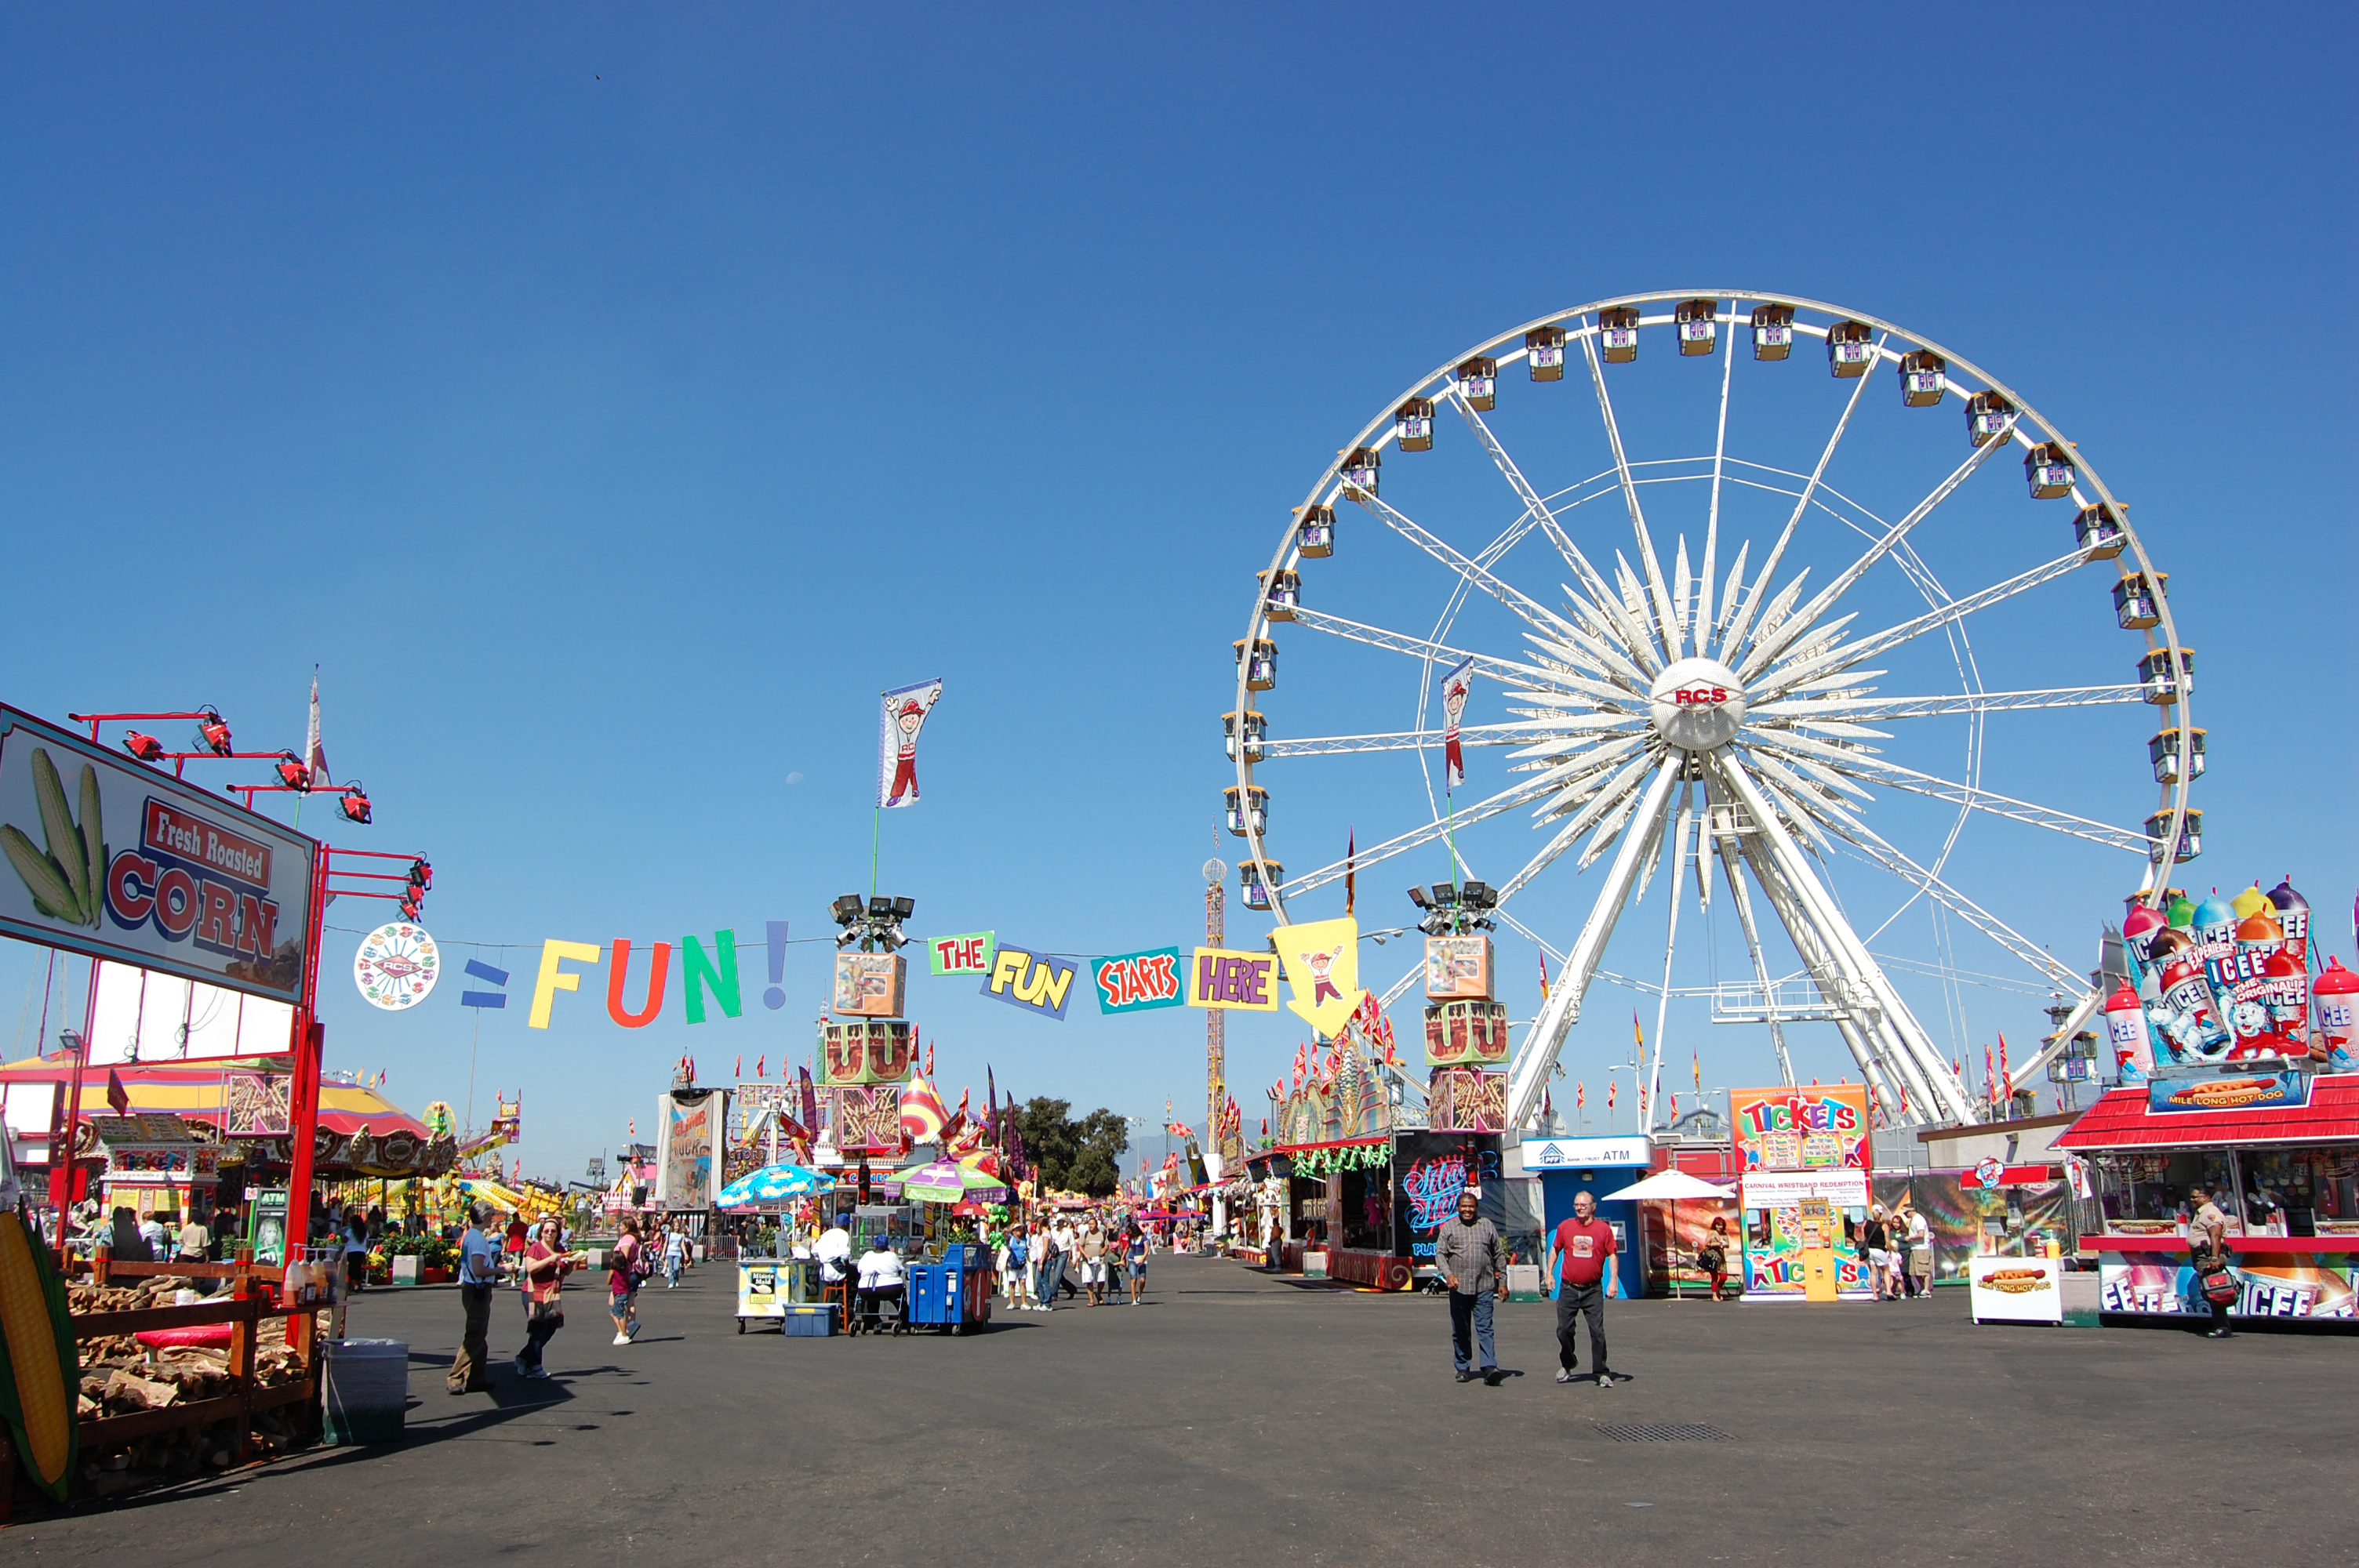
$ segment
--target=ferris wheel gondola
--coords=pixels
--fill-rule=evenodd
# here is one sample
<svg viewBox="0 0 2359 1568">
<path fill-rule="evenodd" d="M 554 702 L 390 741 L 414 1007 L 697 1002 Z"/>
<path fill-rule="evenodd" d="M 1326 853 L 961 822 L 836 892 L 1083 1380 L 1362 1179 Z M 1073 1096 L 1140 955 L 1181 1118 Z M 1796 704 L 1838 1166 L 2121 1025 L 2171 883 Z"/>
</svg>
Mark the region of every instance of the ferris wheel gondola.
<svg viewBox="0 0 2359 1568">
<path fill-rule="evenodd" d="M 1741 291 L 1627 295 L 1557 312 L 1472 346 L 1386 403 L 1302 498 L 1259 579 L 1225 719 L 1230 828 L 1248 841 L 1239 873 L 1246 904 L 1287 921 L 1287 901 L 1447 838 L 1455 868 L 1461 836 L 1519 811 L 1537 818 L 1539 838 L 1493 891 L 1495 915 L 1560 960 L 1546 1005 L 1524 1031 L 1509 1070 L 1508 1126 L 1527 1127 L 1621 916 L 1658 874 L 1671 885 L 1658 999 L 1669 1005 L 1681 903 L 1725 884 L 1778 1069 L 1792 1081 L 1785 1024 L 1831 1022 L 1894 1121 L 1973 1119 L 1984 1108 L 1912 1011 L 1850 914 L 1833 868 L 1840 859 L 1981 933 L 2051 988 L 2080 998 L 2089 983 L 1960 888 L 1951 862 L 1968 822 L 2000 821 L 2136 857 L 2143 897 L 2158 902 L 2170 866 L 2200 853 L 2201 814 L 2188 805 L 2205 747 L 2190 719 L 2194 655 L 2179 643 L 2168 592 L 2123 507 L 2077 448 L 2014 390 L 1948 348 L 1863 311 Z M 1982 780 L 1985 728 L 1992 716 L 2144 703 L 2166 715 L 2148 748 L 2159 803 L 2140 830 L 1988 788 Z M 1427 820 L 1290 880 L 1271 854 L 1271 770 L 1297 757 L 1412 752 L 1427 773 Z M 1984 684 L 1967 632 L 1973 618 L 2118 557 L 2114 622 L 2142 639 L 2136 676 L 1993 691 Z M 1277 626 L 1419 660 L 1416 723 L 1404 732 L 1311 736 L 1275 734 L 1264 708 L 1278 707 Z M 1968 593 L 1951 592 L 1917 546 L 1940 532 L 1924 525 L 2002 452 L 2020 453 L 2029 499 L 2071 502 L 2072 510 L 2032 535 L 2034 563 Z M 1969 438 L 1895 516 L 1839 490 L 1830 471 L 1887 363 L 1904 411 L 1963 401 Z M 1840 412 L 1821 448 L 1785 463 L 1731 449 L 1729 417 L 1740 325 L 1756 362 L 1787 361 L 1798 337 L 1822 341 Z M 1303 567 L 1337 554 L 1337 508 L 1354 506 L 1438 577 L 1445 607 L 1427 636 L 1345 614 Z M 1538 383 L 1583 366 L 1604 440 L 1605 466 L 1544 493 L 1500 436 L 1500 380 L 1519 358 Z M 1614 392 L 1649 330 L 1665 326 L 1684 360 L 1719 359 L 1717 420 L 1707 447 L 1640 449 Z M 1452 543 L 1437 521 L 1470 509 L 1384 492 L 1384 451 L 1425 452 L 1454 413 L 1501 482 L 1503 527 L 1484 543 Z M 1509 719 L 1451 727 L 1458 745 L 1506 749 L 1521 779 L 1465 806 L 1437 797 L 1429 760 L 1443 737 L 1426 721 L 1434 674 L 1466 667 L 1506 690 Z M 1571 942 L 1552 945 L 1508 907 L 1569 860 L 1574 876 L 1605 865 Z M 1879 828 L 1884 792 L 1936 802 L 1956 815 L 1914 854 Z M 1957 689 L 1891 695 L 1871 661 L 1905 662 L 1946 646 Z M 1965 724 L 1962 777 L 1919 766 L 1908 737 L 1942 719 Z M 1478 600 L 1499 606 L 1519 645 L 1482 647 L 1461 615 Z M 1762 373 L 1781 399 L 1809 395 L 1794 367 Z M 1761 536 L 1736 539 L 1738 494 L 1764 512 Z M 1697 497 L 1670 552 L 1664 524 L 1687 493 Z M 1617 502 L 1625 533 L 1591 520 Z M 1793 959 L 1769 950 L 1769 931 L 1782 931 Z M 1651 1083 L 1660 1090 L 1660 1011 Z"/>
</svg>

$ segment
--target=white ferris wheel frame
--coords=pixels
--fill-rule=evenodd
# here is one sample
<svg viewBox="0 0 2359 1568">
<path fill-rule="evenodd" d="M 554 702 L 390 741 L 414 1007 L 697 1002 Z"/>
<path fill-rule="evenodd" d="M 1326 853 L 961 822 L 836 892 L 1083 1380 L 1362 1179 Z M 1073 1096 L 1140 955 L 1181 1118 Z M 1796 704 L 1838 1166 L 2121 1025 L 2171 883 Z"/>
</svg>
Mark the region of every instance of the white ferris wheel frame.
<svg viewBox="0 0 2359 1568">
<path fill-rule="evenodd" d="M 1487 592 L 1548 637 L 1560 659 L 1474 659 L 1528 702 L 1558 698 L 1571 717 L 1464 728 L 1464 745 L 1516 745 L 1557 762 L 1487 799 L 1356 854 L 1364 866 L 1559 790 L 1584 802 L 1534 860 L 1497 889 L 1500 918 L 1550 953 L 1556 950 L 1506 912 L 1506 903 L 1585 830 L 1593 834 L 1582 868 L 1614 847 L 1614 860 L 1547 1000 L 1510 1060 L 1507 1128 L 1527 1128 L 1629 894 L 1668 860 L 1672 880 L 1662 1000 L 1667 1003 L 1684 873 L 1691 858 L 1708 900 L 1707 840 L 1725 876 L 1759 984 L 1781 1072 L 1791 1082 L 1779 1012 L 1743 865 L 1792 941 L 1823 1006 L 1807 1016 L 1833 1022 L 1896 1121 L 1973 1121 L 1986 1111 L 1936 1049 L 1812 868 L 1806 838 L 1822 851 L 1836 840 L 1983 931 L 2078 1004 L 2019 1073 L 2037 1072 L 2099 1005 L 2090 983 L 1944 881 L 1939 873 L 1962 825 L 1977 810 L 2147 855 L 2147 903 L 2159 904 L 2187 819 L 2193 773 L 2192 685 L 2162 580 L 2127 515 L 2093 463 L 2016 390 L 1942 344 L 1879 318 L 1822 301 L 1754 290 L 1680 289 L 1622 295 L 1549 313 L 1473 346 L 1408 385 L 1337 452 L 1285 528 L 1262 584 L 1299 565 L 1299 522 L 1314 507 L 1353 501 L 1458 577 L 1459 586 L 1432 638 L 1417 638 L 1298 607 L 1285 620 L 1434 663 L 1469 656 L 1439 642 L 1469 590 Z M 1980 789 L 1981 717 L 1990 712 L 2139 700 L 2138 686 L 1985 693 L 1967 654 L 1962 695 L 1830 702 L 1810 694 L 1812 675 L 1853 669 L 1864 659 L 2103 557 L 2091 545 L 1963 598 L 1951 598 L 1912 564 L 1907 534 L 1993 455 L 2039 444 L 2032 432 L 2071 454 L 2073 507 L 2104 506 L 2154 597 L 2159 624 L 2145 630 L 2149 653 L 2165 651 L 2177 705 L 2164 716 L 2179 742 L 2174 780 L 2163 785 L 2168 821 L 2159 839 Z M 1895 525 L 1851 505 L 1887 530 L 1842 577 L 1797 607 L 1799 579 L 1774 590 L 1775 568 L 1823 482 L 1869 380 L 1912 348 L 1941 356 L 1950 391 L 1996 393 L 2011 410 L 2007 423 Z M 1602 311 L 1638 306 L 1640 329 L 1675 322 L 1643 307 L 1710 299 L 1723 371 L 1701 572 L 1690 583 L 1682 540 L 1676 604 L 1647 526 L 1638 490 L 1598 352 Z M 1876 335 L 1840 420 L 1808 477 L 1728 457 L 1725 437 L 1735 338 L 1754 305 L 1788 307 L 1793 337 L 1825 340 L 1834 321 L 1862 322 Z M 1400 406 L 1420 396 L 1458 412 L 1523 505 L 1521 517 L 1479 557 L 1463 555 L 1343 475 L 1345 453 L 1391 445 Z M 1614 468 L 1543 499 L 1462 392 L 1455 371 L 1475 356 L 1494 357 L 1500 371 L 1527 359 L 1524 334 L 1561 327 L 1566 359 L 1582 352 L 1614 460 Z M 1785 730 L 1746 760 L 1735 756 L 1736 738 L 1690 752 L 1649 737 L 1642 683 L 1685 656 L 1690 633 L 1734 659 L 1750 716 L 1794 717 L 1819 701 L 1822 740 Z M 1733 467 L 1805 481 L 1778 542 L 1748 586 L 1742 546 L 1724 595 L 1715 581 L 1720 491 Z M 1845 746 L 1844 725 L 1948 712 L 1971 715 L 1968 781 L 1955 784 Z M 1930 869 L 1887 844 L 1842 804 L 1866 781 L 1958 804 L 1958 824 Z M 1232 748 L 1239 802 L 1249 801 L 1256 762 L 1287 755 L 1431 748 L 1442 734 L 1425 730 L 1425 681 L 1413 732 L 1246 744 L 1251 657 L 1238 657 Z M 1609 478 L 1626 505 L 1644 581 L 1617 563 L 1619 592 L 1567 536 L 1557 518 L 1596 493 L 1552 509 L 1550 502 Z M 1827 618 L 1851 583 L 1887 556 L 1908 571 L 1933 607 L 1924 615 L 1847 642 L 1851 616 Z M 1491 573 L 1489 562 L 1536 527 L 1548 535 L 1584 597 L 1560 613 Z M 1341 878 L 1343 861 L 1266 887 L 1274 918 L 1287 925 L 1286 897 Z M 1257 585 L 1241 655 L 1271 634 L 1267 589 Z M 1252 863 L 1268 861 L 1257 816 L 1242 814 Z M 1649 1120 L 1659 1119 L 1662 1029 L 1658 1022 Z M 1422 971 L 1415 966 L 1382 1000 L 1389 1006 Z"/>
</svg>

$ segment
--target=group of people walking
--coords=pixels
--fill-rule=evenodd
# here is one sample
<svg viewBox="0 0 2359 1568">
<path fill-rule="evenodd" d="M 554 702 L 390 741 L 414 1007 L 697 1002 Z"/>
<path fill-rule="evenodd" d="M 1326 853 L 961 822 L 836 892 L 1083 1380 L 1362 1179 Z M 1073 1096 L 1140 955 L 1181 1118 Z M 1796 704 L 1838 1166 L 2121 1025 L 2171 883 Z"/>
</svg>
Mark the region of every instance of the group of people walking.
<svg viewBox="0 0 2359 1568">
<path fill-rule="evenodd" d="M 1111 1292 L 1117 1280 L 1127 1292 L 1127 1305 L 1142 1304 L 1152 1239 L 1135 1219 L 1109 1227 L 1093 1214 L 1077 1223 L 1060 1215 L 1047 1222 L 1036 1217 L 1008 1230 L 999 1240 L 995 1260 L 1010 1311 L 1054 1311 L 1060 1292 L 1097 1306 L 1120 1298 Z"/>
<path fill-rule="evenodd" d="M 492 1205 L 478 1201 L 469 1210 L 469 1224 L 459 1238 L 456 1273 L 463 1316 L 462 1343 L 446 1382 L 453 1395 L 490 1390 L 488 1336 L 495 1296 L 505 1285 L 517 1289 L 525 1313 L 526 1342 L 512 1361 L 517 1376 L 533 1381 L 548 1378 L 544 1353 L 553 1336 L 565 1325 L 564 1292 L 566 1277 L 590 1266 L 589 1253 L 571 1249 L 566 1227 L 553 1217 L 527 1227 L 521 1215 L 512 1216 L 504 1229 Z M 691 1239 L 684 1230 L 664 1223 L 649 1237 L 635 1217 L 621 1219 L 617 1239 L 607 1254 L 606 1303 L 617 1346 L 630 1344 L 640 1331 L 636 1304 L 642 1287 L 659 1275 L 673 1289 L 694 1257 Z"/>
</svg>

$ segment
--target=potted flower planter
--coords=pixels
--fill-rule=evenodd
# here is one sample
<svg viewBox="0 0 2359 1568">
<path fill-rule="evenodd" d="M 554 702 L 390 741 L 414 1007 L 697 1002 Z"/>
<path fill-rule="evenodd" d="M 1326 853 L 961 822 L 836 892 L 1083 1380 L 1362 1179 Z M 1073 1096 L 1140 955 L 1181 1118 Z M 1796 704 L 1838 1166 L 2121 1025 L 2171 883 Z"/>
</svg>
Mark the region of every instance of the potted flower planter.
<svg viewBox="0 0 2359 1568">
<path fill-rule="evenodd" d="M 431 1284 L 448 1282 L 452 1276 L 449 1269 L 429 1266 L 421 1270 L 421 1283 Z"/>
</svg>

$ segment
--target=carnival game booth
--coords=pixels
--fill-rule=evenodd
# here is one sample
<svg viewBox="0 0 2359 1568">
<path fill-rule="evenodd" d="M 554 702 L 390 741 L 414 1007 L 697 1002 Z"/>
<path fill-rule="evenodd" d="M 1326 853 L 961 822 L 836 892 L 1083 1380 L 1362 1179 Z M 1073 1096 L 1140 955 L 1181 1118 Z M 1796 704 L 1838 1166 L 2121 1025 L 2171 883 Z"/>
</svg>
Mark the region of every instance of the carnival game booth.
<svg viewBox="0 0 2359 1568">
<path fill-rule="evenodd" d="M 1815 1085 L 1729 1090 L 1730 1117 L 1740 1171 L 1739 1195 L 1743 1217 L 1744 1299 L 1748 1304 L 1874 1299 L 1874 1284 L 1856 1238 L 1871 1203 L 1869 1115 L 1864 1086 Z"/>
<path fill-rule="evenodd" d="M 2100 1274 L 2100 1321 L 2108 1325 L 2209 1325 L 2211 1307 L 2200 1298 L 2190 1260 L 2185 1209 L 2190 1185 L 2205 1186 L 2227 1217 L 2231 1266 L 2241 1292 L 2229 1314 L 2241 1325 L 2348 1333 L 2359 1331 L 2359 1075 L 2318 1075 L 2267 1064 L 2228 1063 L 2199 1068 L 2160 1068 L 2148 1082 L 2110 1090 L 2055 1143 L 2079 1162 L 2091 1216 L 2080 1237 L 2082 1255 L 2095 1258 Z"/>
</svg>

